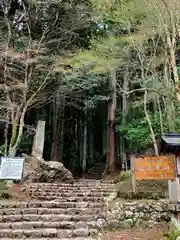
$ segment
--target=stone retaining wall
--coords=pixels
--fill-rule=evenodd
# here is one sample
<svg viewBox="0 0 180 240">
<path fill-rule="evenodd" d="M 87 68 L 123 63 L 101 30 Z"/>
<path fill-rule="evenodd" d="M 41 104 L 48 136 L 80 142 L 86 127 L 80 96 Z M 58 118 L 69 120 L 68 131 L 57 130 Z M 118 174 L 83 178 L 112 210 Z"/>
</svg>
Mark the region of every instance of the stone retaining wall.
<svg viewBox="0 0 180 240">
<path fill-rule="evenodd" d="M 123 202 L 120 200 L 114 203 L 112 207 L 112 205 L 107 206 L 106 213 L 107 226 L 111 229 L 122 228 L 128 228 L 132 227 L 136 225 L 148 225 L 163 221 L 170 222 L 172 213 L 169 209 L 169 202 L 166 200 L 152 201 L 148 201 L 144 200 L 140 201 Z"/>
</svg>

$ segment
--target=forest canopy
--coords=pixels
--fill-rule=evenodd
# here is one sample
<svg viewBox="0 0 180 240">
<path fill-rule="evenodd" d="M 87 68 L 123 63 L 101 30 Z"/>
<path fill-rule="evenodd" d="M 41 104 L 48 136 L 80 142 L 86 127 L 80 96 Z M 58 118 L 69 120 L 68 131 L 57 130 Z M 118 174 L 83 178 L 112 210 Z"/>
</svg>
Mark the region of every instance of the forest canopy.
<svg viewBox="0 0 180 240">
<path fill-rule="evenodd" d="M 69 169 L 81 168 L 84 172 L 88 167 L 106 158 L 106 172 L 113 172 L 117 164 L 121 166 L 127 163 L 129 154 L 133 152 L 144 152 L 153 145 L 153 154 L 158 155 L 159 151 L 156 141 L 156 134 L 164 132 L 180 132 L 180 110 L 179 106 L 180 98 L 180 87 L 179 83 L 180 71 L 179 51 L 180 43 L 180 15 L 178 11 L 180 4 L 179 0 L 85 0 L 55 0 L 51 1 L 23 0 L 3 0 L 0 4 L 0 84 L 1 155 L 14 156 L 23 152 L 31 153 L 33 135 L 38 120 L 46 120 L 45 146 L 44 159 L 49 160 L 62 161 Z"/>
</svg>

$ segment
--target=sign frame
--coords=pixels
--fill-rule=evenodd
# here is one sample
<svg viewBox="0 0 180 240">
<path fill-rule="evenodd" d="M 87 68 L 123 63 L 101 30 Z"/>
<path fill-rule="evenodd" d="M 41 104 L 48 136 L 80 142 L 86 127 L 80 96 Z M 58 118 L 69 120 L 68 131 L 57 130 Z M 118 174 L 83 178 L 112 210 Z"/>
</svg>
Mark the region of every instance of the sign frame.
<svg viewBox="0 0 180 240">
<path fill-rule="evenodd" d="M 139 157 L 135 157 L 135 155 L 131 155 L 130 160 L 131 158 L 131 162 L 132 180 L 132 188 L 133 192 L 136 192 L 136 181 L 147 180 L 173 180 L 173 182 L 176 178 L 177 171 L 176 166 L 176 159 L 175 155 L 154 156 Z M 152 158 L 152 161 L 153 167 L 159 167 L 159 169 L 163 166 L 163 162 L 159 160 L 165 160 L 163 161 L 167 163 L 171 161 L 172 161 L 172 164 L 168 166 L 166 165 L 167 169 L 171 170 L 170 173 L 166 173 L 165 170 L 166 169 L 162 169 L 165 171 L 161 171 L 161 178 L 159 172 L 159 178 L 157 173 L 157 175 L 156 176 L 156 171 L 153 171 L 154 175 L 154 178 L 152 174 L 151 173 L 151 177 L 145 174 L 146 173 L 148 173 L 144 171 L 143 173 L 143 167 L 138 173 L 137 168 L 138 165 L 136 161 L 138 160 L 139 162 L 139 166 L 142 167 L 143 165 L 143 164 L 147 166 L 148 165 L 142 162 L 145 161 L 149 160 L 149 162 Z M 160 165 L 156 165 L 156 159 L 160 161 L 159 164 Z M 149 172 L 151 172 L 151 170 L 150 170 L 152 166 L 150 166 L 150 161 L 149 163 Z M 140 171 L 142 174 L 141 178 L 140 176 Z M 169 174 L 169 177 L 166 175 Z M 143 163 L 141 166 L 141 162 Z M 138 175 L 139 172 L 139 177 Z M 154 159 L 154 163 L 153 161 Z"/>
<path fill-rule="evenodd" d="M 25 158 L 23 157 L 3 157 L 5 156 L 1 157 L 0 170 L 0 180 L 15 180 L 20 181 L 23 177 L 23 173 L 25 161 Z M 4 177 L 6 176 L 2 176 L 3 166 L 3 164 L 7 164 L 8 161 L 14 161 L 14 162 L 18 160 L 21 160 L 21 174 L 19 174 L 18 178 L 17 175 L 14 177 L 10 176 Z"/>
</svg>

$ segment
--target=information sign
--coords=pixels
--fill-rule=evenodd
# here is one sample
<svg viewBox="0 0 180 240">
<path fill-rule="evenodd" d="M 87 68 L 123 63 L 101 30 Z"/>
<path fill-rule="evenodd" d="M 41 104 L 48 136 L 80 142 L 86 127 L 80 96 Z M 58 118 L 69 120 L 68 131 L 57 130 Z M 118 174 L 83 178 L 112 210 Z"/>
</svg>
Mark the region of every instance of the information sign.
<svg viewBox="0 0 180 240">
<path fill-rule="evenodd" d="M 1 157 L 0 175 L 0 179 L 3 180 L 21 180 L 23 172 L 24 162 L 24 158 L 16 158 Z"/>
<path fill-rule="evenodd" d="M 171 155 L 172 156 L 158 156 L 152 157 L 154 156 L 148 157 L 138 158 L 134 158 L 133 166 L 134 170 L 134 175 L 136 180 L 172 180 L 176 178 L 175 167 L 175 156 Z"/>
</svg>

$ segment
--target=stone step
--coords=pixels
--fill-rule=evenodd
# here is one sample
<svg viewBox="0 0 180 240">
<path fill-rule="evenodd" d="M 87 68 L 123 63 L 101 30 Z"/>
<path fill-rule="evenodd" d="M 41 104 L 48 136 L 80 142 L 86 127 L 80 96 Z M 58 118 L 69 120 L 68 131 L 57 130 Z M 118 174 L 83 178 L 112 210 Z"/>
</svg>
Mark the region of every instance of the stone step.
<svg viewBox="0 0 180 240">
<path fill-rule="evenodd" d="M 22 188 L 22 191 L 28 192 L 33 191 L 33 192 L 35 191 L 39 191 L 54 192 L 58 192 L 56 191 L 63 192 L 87 192 L 98 193 L 102 193 L 107 192 L 107 193 L 111 192 L 116 191 L 116 188 L 108 188 L 110 189 L 106 188 L 107 189 L 99 188 L 100 189 L 96 188 L 97 189 L 93 188 L 89 187 L 90 188 L 76 188 L 70 187 L 66 188 L 62 187 L 64 188 L 59 187 L 59 188 L 42 187 L 39 188 L 28 187 L 26 188 Z"/>
<path fill-rule="evenodd" d="M 65 184 L 61 183 L 57 184 L 53 183 L 28 183 L 27 185 L 25 182 L 23 186 L 31 186 L 36 187 L 47 186 L 51 186 L 52 184 L 52 187 L 105 187 L 103 188 L 108 187 L 115 186 L 115 184 L 111 183 L 97 183 L 95 184 L 91 183 L 86 182 L 82 183 L 73 183 L 75 184 L 63 183 Z"/>
<path fill-rule="evenodd" d="M 52 240 L 50 239 L 55 240 L 69 240 L 69 238 L 60 238 L 62 239 L 58 238 L 52 238 L 54 237 L 48 238 L 45 237 L 41 238 L 26 238 L 22 237 L 24 238 L 13 238 L 13 240 L 23 240 L 27 239 L 32 240 Z M 77 240 L 93 240 L 95 239 L 90 237 L 84 238 L 85 237 L 80 238 L 82 237 L 79 237 L 75 238 L 77 237 L 73 237 L 70 239 Z M 5 237 L 2 238 L 0 237 L 1 240 L 12 240 L 12 238 L 3 238 Z"/>
<path fill-rule="evenodd" d="M 80 184 L 85 183 L 100 184 L 107 184 L 111 183 L 111 181 L 102 179 L 97 179 L 99 180 L 95 179 L 86 179 L 82 177 L 83 178 L 77 178 L 73 180 L 75 181 L 71 182 L 54 182 L 51 184 Z M 42 182 L 40 184 L 50 184 L 52 183 Z M 35 183 L 36 182 L 32 183 L 29 184 L 38 184 L 37 182 Z"/>
<path fill-rule="evenodd" d="M 112 181 L 108 183 L 107 182 L 105 183 L 99 183 L 101 182 L 97 183 L 87 182 L 83 182 L 67 183 L 24 183 L 23 186 L 50 186 L 52 185 L 53 187 L 66 186 L 72 186 L 70 187 L 75 186 L 73 187 L 82 186 L 87 186 L 104 187 L 102 186 L 106 187 L 111 186 L 116 184 L 112 182 Z"/>
<path fill-rule="evenodd" d="M 36 229 L 1 229 L 0 232 L 0 237 L 1 239 L 5 237 L 12 238 L 35 238 L 40 238 L 47 237 L 51 239 L 54 238 L 64 238 L 83 237 L 87 237 L 91 235 L 91 233 L 94 234 L 98 232 L 97 230 L 93 229 L 92 230 L 88 228 L 82 228 L 71 230 L 61 230 L 53 228 L 42 229 L 38 229 L 38 228 Z"/>
<path fill-rule="evenodd" d="M 25 208 L 21 209 L 15 208 L 2 208 L 4 209 L 0 209 L 0 215 L 18 215 L 33 214 L 37 214 L 41 215 L 45 214 L 50 214 L 57 215 L 55 214 L 73 215 L 82 215 L 97 214 L 102 212 L 101 208 L 92 208 L 94 209 L 86 208 L 49 208 Z"/>
<path fill-rule="evenodd" d="M 95 193 L 85 192 L 78 192 L 80 191 L 74 192 L 67 192 L 67 191 L 62 192 L 50 191 L 52 192 L 48 191 L 50 192 L 42 191 L 35 191 L 31 193 L 28 194 L 35 196 L 44 196 L 48 194 L 50 196 L 68 197 L 99 197 L 108 196 L 111 194 L 107 192 L 106 192 L 98 193 L 100 192 Z"/>
<path fill-rule="evenodd" d="M 99 179 L 100 180 L 92 179 L 86 179 L 83 177 L 79 178 L 78 179 L 77 177 L 76 182 L 90 182 L 103 183 L 108 183 L 108 181 L 107 180 Z"/>
<path fill-rule="evenodd" d="M 81 215 L 71 215 L 57 214 L 53 215 L 45 214 L 39 215 L 41 214 L 18 214 L 14 215 L 1 215 L 0 218 L 0 222 L 2 223 L 6 222 L 7 223 L 25 221 L 33 221 L 31 222 L 38 221 L 52 221 L 50 222 L 69 221 L 77 222 L 84 221 L 91 221 L 95 220 L 102 219 L 104 218 L 103 214 L 95 215 L 87 215 L 89 214 Z"/>
<path fill-rule="evenodd" d="M 92 202 L 90 203 L 97 202 L 101 202 L 105 199 L 102 197 L 68 197 L 54 196 L 56 195 L 52 196 L 49 196 L 46 194 L 43 195 L 44 194 L 35 197 L 38 199 L 45 200 L 51 200 L 58 199 L 58 201 L 65 202 Z"/>
<path fill-rule="evenodd" d="M 28 187 L 26 186 L 39 187 L 44 186 L 42 187 L 50 186 L 53 190 L 53 187 L 85 187 L 83 188 L 89 187 L 93 188 L 93 187 L 97 188 L 95 187 L 100 188 L 104 188 L 113 186 L 113 184 L 99 184 L 85 183 L 69 184 L 49 184 L 43 183 L 45 184 L 30 184 L 26 185 L 26 184 L 22 186 Z"/>
<path fill-rule="evenodd" d="M 24 202 L 4 201 L 0 202 L 0 209 L 5 208 L 40 208 L 38 207 L 47 208 L 99 208 L 103 207 L 103 204 L 99 202 L 98 203 L 94 202 L 69 202 L 51 201 L 37 201 L 38 200 L 34 201 Z"/>
<path fill-rule="evenodd" d="M 22 230 L 31 229 L 41 229 L 41 228 L 45 229 L 49 228 L 62 229 L 76 229 L 89 227 L 90 228 L 97 229 L 95 228 L 99 229 L 103 226 L 101 225 L 103 221 L 101 219 L 101 224 L 100 224 L 96 221 L 88 221 L 84 220 L 86 221 L 79 221 L 75 222 L 71 221 L 33 221 L 26 221 L 18 222 L 20 221 L 12 222 L 0 222 L 0 232 L 2 228 L 3 229 L 9 229 L 11 232 L 11 229 L 24 229 Z"/>
</svg>

